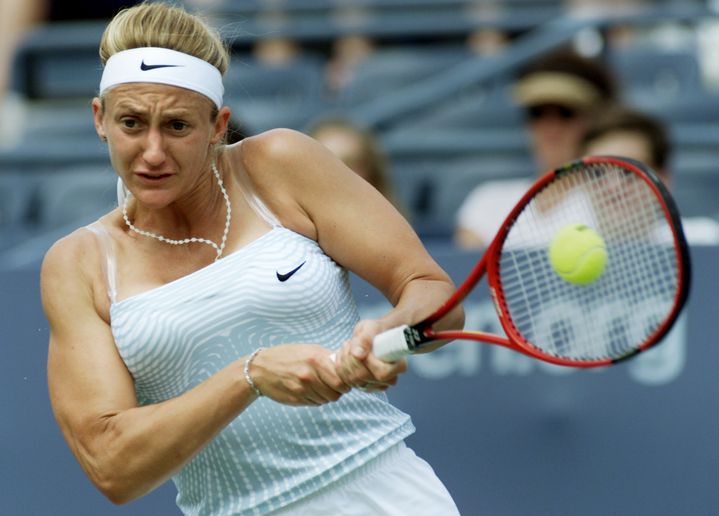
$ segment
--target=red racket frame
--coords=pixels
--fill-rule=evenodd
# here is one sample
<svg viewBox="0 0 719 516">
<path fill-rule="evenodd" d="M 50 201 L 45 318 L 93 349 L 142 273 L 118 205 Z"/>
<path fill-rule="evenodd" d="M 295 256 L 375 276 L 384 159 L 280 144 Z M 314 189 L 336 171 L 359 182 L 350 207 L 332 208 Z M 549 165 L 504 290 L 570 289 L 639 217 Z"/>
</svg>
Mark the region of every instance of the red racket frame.
<svg viewBox="0 0 719 516">
<path fill-rule="evenodd" d="M 437 311 L 420 323 L 413 326 L 423 337 L 417 348 L 430 341 L 450 339 L 473 340 L 503 346 L 550 363 L 566 366 L 585 368 L 607 366 L 620 362 L 650 348 L 661 340 L 674 324 L 688 296 L 690 280 L 690 265 L 688 247 L 680 225 L 679 213 L 667 189 L 651 170 L 639 162 L 625 158 L 606 156 L 589 156 L 575 161 L 559 169 L 548 172 L 535 182 L 508 215 L 480 260 L 456 291 Z M 514 221 L 537 192 L 544 188 L 557 177 L 577 167 L 607 163 L 613 164 L 631 171 L 648 184 L 661 201 L 662 209 L 670 224 L 674 239 L 679 244 L 675 249 L 679 271 L 678 286 L 672 310 L 653 334 L 635 349 L 623 356 L 612 359 L 600 359 L 592 361 L 573 360 L 557 357 L 543 352 L 524 339 L 511 321 L 502 287 L 499 278 L 499 260 L 503 244 Z M 502 336 L 489 333 L 455 330 L 435 331 L 432 326 L 466 298 L 485 273 L 495 307 L 506 336 Z"/>
</svg>

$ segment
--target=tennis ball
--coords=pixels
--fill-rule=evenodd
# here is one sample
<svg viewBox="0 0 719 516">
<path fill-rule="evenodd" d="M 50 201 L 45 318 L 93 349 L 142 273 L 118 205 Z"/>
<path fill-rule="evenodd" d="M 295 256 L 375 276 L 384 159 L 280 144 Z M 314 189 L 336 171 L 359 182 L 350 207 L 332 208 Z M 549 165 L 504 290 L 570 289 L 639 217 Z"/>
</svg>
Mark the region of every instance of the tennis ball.
<svg viewBox="0 0 719 516">
<path fill-rule="evenodd" d="M 550 263 L 557 274 L 570 283 L 586 285 L 595 281 L 602 275 L 607 261 L 607 255 L 604 241 L 600 235 L 591 228 L 582 224 L 573 224 L 564 227 L 558 231 L 552 240 L 548 251 Z"/>
</svg>

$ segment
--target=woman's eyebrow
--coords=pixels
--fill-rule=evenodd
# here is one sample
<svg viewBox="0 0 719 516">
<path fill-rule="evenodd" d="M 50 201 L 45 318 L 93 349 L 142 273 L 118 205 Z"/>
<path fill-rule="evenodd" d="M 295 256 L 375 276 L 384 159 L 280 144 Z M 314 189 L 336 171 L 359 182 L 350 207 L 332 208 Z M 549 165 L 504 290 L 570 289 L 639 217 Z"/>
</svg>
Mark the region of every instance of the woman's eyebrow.
<svg viewBox="0 0 719 516">
<path fill-rule="evenodd" d="M 116 107 L 116 109 L 125 113 L 136 116 L 147 116 L 150 112 L 146 109 L 127 102 L 125 103 L 119 103 Z M 192 114 L 192 111 L 184 108 L 177 108 L 175 109 L 167 109 L 163 111 L 161 115 L 163 119 L 189 118 Z"/>
<path fill-rule="evenodd" d="M 134 115 L 143 115 L 147 113 L 147 110 L 139 107 L 128 102 L 121 102 L 116 105 L 116 110 L 120 111 L 127 112 Z"/>
</svg>

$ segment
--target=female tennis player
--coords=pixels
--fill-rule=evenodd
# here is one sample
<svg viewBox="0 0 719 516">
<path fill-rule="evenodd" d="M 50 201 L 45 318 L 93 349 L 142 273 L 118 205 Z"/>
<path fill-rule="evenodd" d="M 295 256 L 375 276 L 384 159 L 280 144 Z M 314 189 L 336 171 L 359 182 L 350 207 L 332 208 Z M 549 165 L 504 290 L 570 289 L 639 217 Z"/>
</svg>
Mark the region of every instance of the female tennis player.
<svg viewBox="0 0 719 516">
<path fill-rule="evenodd" d="M 51 328 L 48 369 L 50 394 L 55 416 L 73 453 L 93 483 L 115 504 L 136 499 L 172 477 L 178 489 L 177 504 L 185 514 L 221 515 L 238 514 L 458 514 L 454 502 L 431 468 L 402 442 L 414 429 L 409 417 L 388 403 L 384 392 L 406 368 L 404 360 L 387 365 L 371 353 L 372 336 L 385 329 L 422 319 L 454 290 L 450 279 L 429 256 L 407 223 L 382 196 L 310 137 L 288 130 L 274 130 L 226 147 L 222 142 L 231 112 L 223 104 L 222 76 L 230 60 L 222 41 L 200 18 L 179 8 L 152 2 L 121 11 L 107 26 L 99 51 L 104 68 L 99 94 L 92 104 L 97 133 L 108 144 L 111 161 L 122 183 L 120 207 L 57 242 L 48 252 L 42 267 L 42 297 Z M 384 292 L 394 308 L 381 319 L 360 322 L 347 281 L 350 269 Z M 446 319 L 447 327 L 462 325 L 461 308 Z"/>
</svg>

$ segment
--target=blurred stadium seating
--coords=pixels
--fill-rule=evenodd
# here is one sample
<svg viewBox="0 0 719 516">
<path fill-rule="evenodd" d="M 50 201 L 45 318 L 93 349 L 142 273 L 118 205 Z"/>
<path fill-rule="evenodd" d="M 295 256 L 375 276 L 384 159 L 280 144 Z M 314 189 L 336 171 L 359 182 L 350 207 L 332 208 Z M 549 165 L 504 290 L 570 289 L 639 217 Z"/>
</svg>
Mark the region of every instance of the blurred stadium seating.
<svg viewBox="0 0 719 516">
<path fill-rule="evenodd" d="M 37 184 L 34 192 L 37 207 L 35 216 L 38 223 L 46 228 L 52 229 L 73 224 L 78 221 L 92 220 L 109 211 L 117 205 L 117 177 L 110 167 L 85 166 L 73 166 L 67 170 L 62 169 L 44 173 L 38 177 Z"/>
<path fill-rule="evenodd" d="M 701 23 L 719 19 L 700 2 L 656 2 L 652 11 L 618 17 L 565 18 L 561 0 L 504 0 L 489 14 L 471 0 L 363 0 L 349 4 L 327 0 L 301 0 L 269 3 L 258 0 L 242 2 L 222 1 L 210 17 L 232 45 L 233 61 L 226 80 L 226 102 L 251 133 L 279 126 L 302 129 L 314 119 L 332 111 L 361 119 L 375 128 L 387 152 L 395 190 L 422 238 L 448 238 L 457 205 L 472 186 L 490 178 L 524 176 L 532 169 L 518 110 L 510 102 L 506 87 L 517 68 L 543 52 L 572 41 L 586 27 L 601 32 L 617 23 L 641 27 L 674 22 L 691 32 Z M 0 267 L 3 250 L 16 256 L 23 240 L 32 236 L 38 244 L 23 247 L 30 256 L 12 263 L 37 263 L 61 228 L 84 225 L 113 204 L 113 178 L 106 151 L 94 132 L 89 101 L 96 92 L 101 71 L 96 50 L 104 24 L 91 22 L 46 25 L 28 34 L 16 56 L 13 85 L 28 105 L 24 136 L 19 146 L 0 151 Z M 685 214 L 717 215 L 719 177 L 714 165 L 719 157 L 719 98 L 703 76 L 696 45 L 668 49 L 651 44 L 609 49 L 604 55 L 620 77 L 626 102 L 660 115 L 669 125 L 677 147 L 673 162 L 677 199 Z M 329 96 L 323 81 L 330 45 L 337 36 L 356 33 L 371 36 L 378 49 L 359 65 L 348 87 L 337 96 Z M 252 44 L 265 35 L 290 37 L 299 42 L 306 52 L 286 66 L 268 66 L 251 57 Z M 470 32 L 487 28 L 503 30 L 510 39 L 502 53 L 484 57 L 470 52 L 464 41 Z"/>
<path fill-rule="evenodd" d="M 323 99 L 323 62 L 320 56 L 303 55 L 281 65 L 267 64 L 248 56 L 235 55 L 225 78 L 225 100 L 235 114 L 247 127 L 251 132 L 255 133 L 279 126 L 289 127 L 299 129 L 320 109 L 324 108 Z"/>
<path fill-rule="evenodd" d="M 394 91 L 423 80 L 443 74 L 448 68 L 472 57 L 470 50 L 464 45 L 435 45 L 421 50 L 410 46 L 394 47 L 376 50 L 360 63 L 354 72 L 354 78 L 340 94 L 338 101 L 341 109 L 349 109 L 353 107 L 372 100 L 379 92 Z"/>
<path fill-rule="evenodd" d="M 701 76 L 697 54 L 695 49 L 688 51 L 659 51 L 655 49 L 641 48 L 639 49 L 624 49 L 611 52 L 608 56 L 608 60 L 611 66 L 617 73 L 622 82 L 625 100 L 632 103 L 639 103 L 651 99 L 656 103 L 668 103 L 683 98 L 688 98 L 703 91 Z"/>
</svg>

